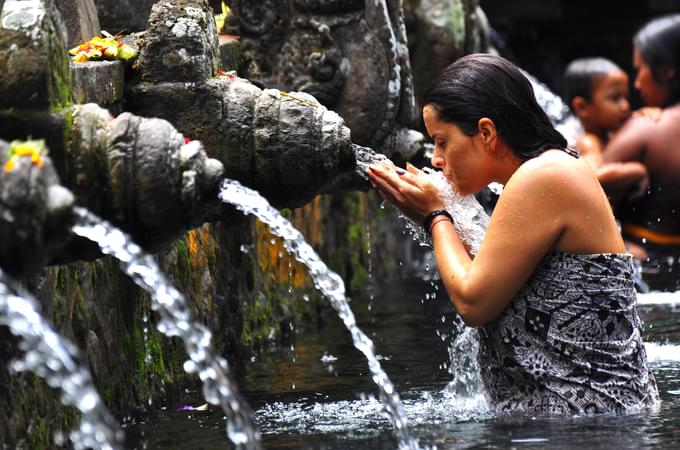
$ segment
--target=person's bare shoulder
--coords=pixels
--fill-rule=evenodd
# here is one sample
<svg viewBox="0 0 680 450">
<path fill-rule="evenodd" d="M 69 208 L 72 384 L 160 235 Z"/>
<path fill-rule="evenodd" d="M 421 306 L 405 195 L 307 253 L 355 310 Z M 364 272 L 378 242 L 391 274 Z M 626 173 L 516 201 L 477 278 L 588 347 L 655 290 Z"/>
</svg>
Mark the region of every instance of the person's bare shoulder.
<svg viewBox="0 0 680 450">
<path fill-rule="evenodd" d="M 586 132 L 578 137 L 577 142 L 577 146 L 579 151 L 581 155 L 583 155 L 595 152 L 600 153 L 603 146 L 602 142 L 599 137 L 592 133 Z"/>
<path fill-rule="evenodd" d="M 651 117 L 640 115 L 633 115 L 624 123 L 620 129 L 613 134 L 613 138 L 627 133 L 649 133 L 657 126 L 661 118 L 661 114 L 654 119 L 649 118 Z"/>
<path fill-rule="evenodd" d="M 645 150 L 658 131 L 659 121 L 654 121 L 644 117 L 631 117 L 612 137 L 604 148 L 603 155 L 603 160 L 605 163 L 621 161 L 638 161 L 642 160 Z"/>
<path fill-rule="evenodd" d="M 662 113 L 662 109 L 658 107 L 644 106 L 633 112 L 633 117 L 645 118 L 652 121 L 657 122 L 660 118 Z"/>
<path fill-rule="evenodd" d="M 528 191 L 541 192 L 544 197 L 550 197 L 561 192 L 573 191 L 574 187 L 592 179 L 596 179 L 594 173 L 583 160 L 575 158 L 560 150 L 550 150 L 537 157 L 527 161 L 519 168 L 510 180 L 518 189 Z"/>
</svg>

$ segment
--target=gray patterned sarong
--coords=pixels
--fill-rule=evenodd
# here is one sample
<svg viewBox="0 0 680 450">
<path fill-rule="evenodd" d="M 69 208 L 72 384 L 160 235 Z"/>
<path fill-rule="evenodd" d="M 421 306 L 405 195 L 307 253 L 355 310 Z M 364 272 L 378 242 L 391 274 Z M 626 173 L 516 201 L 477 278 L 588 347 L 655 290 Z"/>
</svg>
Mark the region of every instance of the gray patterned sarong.
<svg viewBox="0 0 680 450">
<path fill-rule="evenodd" d="M 641 338 L 636 293 L 633 280 L 634 271 L 632 257 L 624 254 L 599 254 L 585 255 L 551 252 L 541 263 L 526 285 L 496 320 L 480 328 L 479 364 L 482 378 L 491 404 L 499 411 L 520 411 L 543 414 L 630 412 L 657 405 L 659 398 L 655 380 L 647 364 L 646 352 Z"/>
</svg>

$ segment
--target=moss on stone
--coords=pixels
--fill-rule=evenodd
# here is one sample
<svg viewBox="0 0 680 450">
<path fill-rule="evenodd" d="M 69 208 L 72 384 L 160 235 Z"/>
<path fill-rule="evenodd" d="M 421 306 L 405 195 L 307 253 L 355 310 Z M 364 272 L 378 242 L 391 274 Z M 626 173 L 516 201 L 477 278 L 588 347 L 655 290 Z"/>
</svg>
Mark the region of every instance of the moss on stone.
<svg viewBox="0 0 680 450">
<path fill-rule="evenodd" d="M 266 226 L 240 216 L 217 225 L 208 225 L 192 231 L 174 244 L 168 252 L 160 255 L 163 271 L 179 291 L 184 294 L 197 322 L 208 324 L 214 335 L 214 347 L 228 357 L 233 366 L 243 365 L 250 349 L 288 333 L 288 324 L 293 323 L 297 328 L 315 325 L 320 310 L 330 309 L 328 302 L 314 286 L 305 268 L 294 260 L 277 240 L 272 244 L 272 237 Z M 171 393 L 197 380 L 195 375 L 183 373 L 183 364 L 187 356 L 181 341 L 165 337 L 154 327 L 159 319 L 152 311 L 150 298 L 121 273 L 115 260 L 107 257 L 91 262 L 49 268 L 42 298 L 47 299 L 46 309 L 59 331 L 88 353 L 82 360 L 90 362 L 97 387 L 109 409 L 121 418 L 140 406 L 147 408 L 149 399 L 157 400 L 163 391 Z M 376 229 L 383 213 L 374 194 L 353 193 L 318 198 L 305 207 L 284 212 L 326 263 L 346 281 L 350 289 L 358 289 L 368 283 L 368 238 L 378 236 Z M 62 410 L 46 413 L 45 428 L 50 439 L 55 429 L 55 416 L 63 415 Z M 11 395 L 28 399 L 45 388 L 29 386 L 22 390 L 13 390 Z M 58 394 L 41 394 L 55 400 Z"/>
<path fill-rule="evenodd" d="M 452 34 L 454 45 L 458 48 L 464 48 L 466 33 L 465 7 L 462 0 L 452 0 L 448 23 Z"/>
<path fill-rule="evenodd" d="M 48 88 L 49 106 L 52 111 L 60 111 L 72 105 L 71 77 L 68 57 L 64 43 L 57 29 L 52 24 L 49 31 L 47 50 L 48 54 Z"/>
<path fill-rule="evenodd" d="M 64 133 L 63 137 L 64 141 L 64 149 L 69 149 L 69 143 L 73 138 L 74 129 L 73 131 L 74 119 L 74 111 L 73 107 L 68 107 L 63 110 L 63 115 Z"/>
</svg>

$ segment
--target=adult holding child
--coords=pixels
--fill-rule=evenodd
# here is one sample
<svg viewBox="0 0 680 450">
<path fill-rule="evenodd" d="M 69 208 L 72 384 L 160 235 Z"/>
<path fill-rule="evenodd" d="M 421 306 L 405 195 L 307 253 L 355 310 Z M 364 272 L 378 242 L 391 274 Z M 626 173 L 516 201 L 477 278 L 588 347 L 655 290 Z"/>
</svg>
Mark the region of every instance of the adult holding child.
<svg viewBox="0 0 680 450">
<path fill-rule="evenodd" d="M 629 77 L 621 68 L 611 61 L 602 57 L 576 58 L 568 65 L 564 75 L 563 96 L 582 126 L 583 132 L 576 137 L 576 145 L 581 157 L 586 160 L 595 172 L 616 211 L 616 207 L 626 198 L 634 200 L 645 194 L 650 184 L 646 168 L 641 162 L 635 161 L 603 163 L 603 149 L 610 139 L 626 122 L 631 116 L 629 93 Z M 642 261 L 647 256 L 645 250 L 634 242 L 626 242 L 626 249 Z"/>
<path fill-rule="evenodd" d="M 448 214 L 444 210 L 444 200 L 429 176 L 410 165 L 406 171 L 388 164 L 371 166 L 367 174 L 380 193 L 409 217 L 423 223 L 431 234 L 440 277 L 457 312 L 468 325 L 481 327 L 479 360 L 482 379 L 491 402 L 497 410 L 555 414 L 627 411 L 657 405 L 658 397 L 655 381 L 647 365 L 636 306 L 633 258 L 627 254 L 605 193 L 592 170 L 567 149 L 566 141 L 554 128 L 535 99 L 531 85 L 517 67 L 499 56 L 475 54 L 463 57 L 447 67 L 433 83 L 424 99 L 423 117 L 428 133 L 435 143 L 432 165 L 440 169 L 455 190 L 464 195 L 476 193 L 493 181 L 506 185 L 492 214 L 486 234 L 477 254 L 472 256 L 459 237 Z"/>
<path fill-rule="evenodd" d="M 645 166 L 649 175 L 650 185 L 646 194 L 636 199 L 626 199 L 617 211 L 624 236 L 627 240 L 635 240 L 645 248 L 655 272 L 671 276 L 655 279 L 650 271 L 643 274 L 650 286 L 674 290 L 680 288 L 677 267 L 677 257 L 680 253 L 680 151 L 677 147 L 680 143 L 680 13 L 654 19 L 641 28 L 634 38 L 633 64 L 637 72 L 634 84 L 646 105 L 663 108 L 656 121 L 633 116 L 610 140 L 603 151 L 603 162 L 640 162 Z"/>
</svg>

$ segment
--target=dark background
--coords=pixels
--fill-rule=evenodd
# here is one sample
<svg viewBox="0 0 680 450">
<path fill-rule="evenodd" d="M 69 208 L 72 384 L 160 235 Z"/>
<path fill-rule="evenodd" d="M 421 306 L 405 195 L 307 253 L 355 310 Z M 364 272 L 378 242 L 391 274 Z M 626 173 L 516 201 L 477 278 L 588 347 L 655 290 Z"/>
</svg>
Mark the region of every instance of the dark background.
<svg viewBox="0 0 680 450">
<path fill-rule="evenodd" d="M 556 93 L 561 94 L 561 81 L 563 72 L 569 62 L 577 57 L 601 56 L 609 58 L 630 74 L 632 104 L 635 109 L 642 104 L 633 87 L 634 73 L 632 65 L 632 39 L 637 30 L 649 20 L 655 17 L 675 12 L 680 13 L 680 0 L 480 0 L 480 5 L 487 15 L 493 31 L 493 42 L 501 54 L 511 60 L 546 84 Z"/>
</svg>

